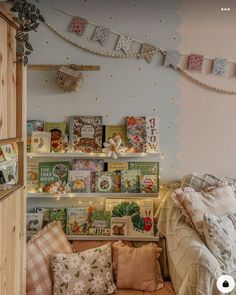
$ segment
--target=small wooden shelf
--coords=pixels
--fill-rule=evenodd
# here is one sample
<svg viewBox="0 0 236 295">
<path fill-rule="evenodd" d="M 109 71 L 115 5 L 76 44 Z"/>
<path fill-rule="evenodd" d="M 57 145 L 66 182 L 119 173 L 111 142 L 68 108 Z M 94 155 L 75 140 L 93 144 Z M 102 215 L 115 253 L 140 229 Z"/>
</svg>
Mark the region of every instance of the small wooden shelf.
<svg viewBox="0 0 236 295">
<path fill-rule="evenodd" d="M 21 187 L 21 185 L 17 185 L 19 184 L 15 185 L 8 189 L 2 190 L 0 190 L 0 201 L 1 201 L 8 197 L 8 195 L 10 195 L 14 192 Z"/>
<path fill-rule="evenodd" d="M 27 157 L 30 158 L 90 158 L 95 159 L 100 158 L 105 159 L 109 159 L 113 161 L 117 161 L 109 157 L 107 157 L 105 153 L 93 153 L 73 152 L 69 152 L 67 153 L 60 152 L 56 153 L 27 153 Z M 130 152 L 126 153 L 122 153 L 118 160 L 122 158 L 143 158 L 158 157 L 159 153 L 133 153 Z"/>
<path fill-rule="evenodd" d="M 15 138 L 1 139 L 0 140 L 0 146 L 3 145 L 4 145 L 15 142 L 18 143 L 18 142 L 22 142 L 22 139 L 17 137 L 13 137 Z"/>
<path fill-rule="evenodd" d="M 125 198 L 130 199 L 135 198 L 133 199 L 153 198 L 159 197 L 159 193 L 67 193 L 61 194 L 41 193 L 32 193 L 28 192 L 27 195 L 28 198 L 69 198 L 67 199 L 74 198 L 97 198 L 95 197 L 103 198 L 112 199 L 110 198 L 116 199 Z"/>
<path fill-rule="evenodd" d="M 71 241 L 81 240 L 93 241 L 97 240 L 114 241 L 118 240 L 131 241 L 144 241 L 155 242 L 159 241 L 159 237 L 147 237 L 129 236 L 99 236 L 83 235 L 79 236 L 67 235 L 67 239 Z"/>
</svg>

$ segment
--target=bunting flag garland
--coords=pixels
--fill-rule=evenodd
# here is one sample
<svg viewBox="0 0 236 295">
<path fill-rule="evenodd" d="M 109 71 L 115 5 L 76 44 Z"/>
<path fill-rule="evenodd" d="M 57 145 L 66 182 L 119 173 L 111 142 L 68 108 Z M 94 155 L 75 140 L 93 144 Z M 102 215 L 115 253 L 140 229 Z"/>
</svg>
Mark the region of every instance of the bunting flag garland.
<svg viewBox="0 0 236 295">
<path fill-rule="evenodd" d="M 188 62 L 188 68 L 189 70 L 201 72 L 202 71 L 203 57 L 204 59 L 203 55 L 195 54 L 190 54 Z"/>
<path fill-rule="evenodd" d="M 149 64 L 150 64 L 155 53 L 155 51 L 151 51 L 156 48 L 155 46 L 145 43 L 143 43 L 141 47 L 140 53 L 144 55 L 144 57 Z"/>
<path fill-rule="evenodd" d="M 117 43 L 115 50 L 123 50 L 126 55 L 128 55 L 126 54 L 130 51 L 132 44 L 132 43 L 134 40 L 134 39 L 128 36 L 120 35 L 120 36 Z"/>
<path fill-rule="evenodd" d="M 225 58 L 215 58 L 214 61 L 213 66 L 212 73 L 216 75 L 221 75 L 221 76 L 225 75 L 227 67 L 228 62 L 227 61 Z"/>
<path fill-rule="evenodd" d="M 171 66 L 175 69 L 177 69 L 178 66 L 180 62 L 181 56 L 179 52 L 179 51 L 171 49 L 168 49 L 166 52 L 164 63 L 164 66 Z"/>
<path fill-rule="evenodd" d="M 72 21 L 71 21 L 69 30 L 72 32 L 76 32 L 77 34 L 82 35 L 84 32 L 88 22 L 87 21 L 86 19 L 76 16 L 74 17 L 73 17 Z"/>
<path fill-rule="evenodd" d="M 97 26 L 91 39 L 93 41 L 98 41 L 100 42 L 103 47 L 107 41 L 109 37 L 110 31 L 109 29 L 101 26 Z"/>
</svg>

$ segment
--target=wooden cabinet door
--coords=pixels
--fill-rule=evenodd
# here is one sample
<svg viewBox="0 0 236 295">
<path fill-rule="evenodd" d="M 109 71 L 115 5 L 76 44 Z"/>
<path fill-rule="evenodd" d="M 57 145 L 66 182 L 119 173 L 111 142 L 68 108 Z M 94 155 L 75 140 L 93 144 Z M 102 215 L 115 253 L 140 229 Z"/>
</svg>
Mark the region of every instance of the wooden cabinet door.
<svg viewBox="0 0 236 295">
<path fill-rule="evenodd" d="M 12 138 L 16 137 L 16 63 L 13 62 L 16 60 L 16 43 L 15 38 L 16 30 L 4 19 L 0 18 L 0 139 Z"/>
</svg>

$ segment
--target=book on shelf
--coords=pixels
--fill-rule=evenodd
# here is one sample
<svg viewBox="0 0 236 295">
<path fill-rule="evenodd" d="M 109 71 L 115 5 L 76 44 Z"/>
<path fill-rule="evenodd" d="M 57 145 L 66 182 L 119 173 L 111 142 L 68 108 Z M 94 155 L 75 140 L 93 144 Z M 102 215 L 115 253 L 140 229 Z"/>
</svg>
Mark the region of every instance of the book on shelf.
<svg viewBox="0 0 236 295">
<path fill-rule="evenodd" d="M 3 184 L 7 183 L 5 181 L 4 175 L 2 170 L 0 170 L 0 185 Z"/>
<path fill-rule="evenodd" d="M 1 163 L 5 162 L 5 158 L 2 151 L 1 146 L 0 147 L 0 163 Z"/>
<path fill-rule="evenodd" d="M 50 187 L 52 186 L 57 182 L 61 184 L 65 184 L 69 181 L 68 180 L 69 162 L 40 162 L 39 165 L 39 188 L 43 190 L 43 192 L 48 192 L 50 191 Z"/>
<path fill-rule="evenodd" d="M 113 192 L 116 193 L 120 193 L 121 191 L 121 171 L 117 170 L 113 172 L 112 171 L 113 185 Z"/>
<path fill-rule="evenodd" d="M 128 234 L 128 220 L 127 216 L 122 216 L 124 217 L 111 217 L 111 236 L 127 236 Z"/>
<path fill-rule="evenodd" d="M 5 160 L 8 161 L 16 160 L 17 158 L 17 154 L 12 143 L 8 143 L 10 144 L 3 145 L 1 146 L 1 150 Z"/>
<path fill-rule="evenodd" d="M 17 182 L 17 163 L 15 162 L 9 162 L 11 163 L 6 163 L 2 169 L 3 174 L 5 181 L 5 183 L 10 184 L 16 184 Z"/>
<path fill-rule="evenodd" d="M 62 151 L 64 150 L 64 146 L 66 130 L 66 122 L 45 122 L 44 125 L 44 131 L 46 132 L 50 132 L 51 134 L 51 151 L 57 152 Z"/>
<path fill-rule="evenodd" d="M 43 218 L 42 227 L 43 229 L 48 223 L 49 225 L 50 220 L 49 217 L 49 213 L 50 209 L 48 208 L 42 208 L 36 207 L 35 210 L 36 213 L 41 213 L 43 214 Z"/>
<path fill-rule="evenodd" d="M 120 171 L 127 170 L 128 170 L 128 162 L 108 162 L 108 172 Z"/>
<path fill-rule="evenodd" d="M 88 233 L 89 226 L 88 217 L 89 211 L 88 213 L 88 208 L 68 208 L 67 211 L 67 229 L 66 231 L 67 235 L 87 235 Z"/>
<path fill-rule="evenodd" d="M 156 193 L 158 192 L 157 185 L 157 175 L 141 175 L 140 178 L 140 192 L 143 193 Z"/>
<path fill-rule="evenodd" d="M 63 228 L 64 232 L 66 232 L 67 216 L 67 209 L 65 208 L 50 208 L 49 211 L 49 222 L 58 221 L 60 221 L 62 226 L 62 230 Z"/>
<path fill-rule="evenodd" d="M 34 131 L 36 132 L 32 132 L 31 148 L 31 152 L 36 153 L 48 153 L 50 152 L 51 134 L 50 132 L 46 132 Z"/>
<path fill-rule="evenodd" d="M 82 193 L 87 193 L 91 192 L 91 173 L 90 171 L 82 170 L 84 171 L 76 170 L 70 170 L 68 176 L 68 181 L 71 191 L 71 192 Z"/>
<path fill-rule="evenodd" d="M 27 235 L 30 236 L 34 235 L 42 229 L 43 219 L 43 213 L 27 213 L 26 220 Z"/>
<path fill-rule="evenodd" d="M 37 161 L 28 161 L 27 166 L 27 177 L 26 181 L 27 191 L 30 192 L 36 192 L 38 191 L 39 179 L 39 162 Z"/>
<path fill-rule="evenodd" d="M 73 146 L 78 150 L 84 152 L 101 152 L 102 146 L 102 117 L 100 116 L 71 116 L 69 126 L 70 124 L 69 130 L 70 128 L 70 141 Z"/>
<path fill-rule="evenodd" d="M 122 146 L 126 146 L 126 126 L 124 125 L 106 125 L 105 128 L 105 141 L 108 141 L 109 138 L 113 138 L 114 139 L 118 134 L 121 137 L 122 141 Z"/>
<path fill-rule="evenodd" d="M 121 191 L 124 193 L 139 193 L 140 191 L 140 174 L 139 170 L 129 170 L 125 171 L 121 171 Z"/>
<path fill-rule="evenodd" d="M 106 210 L 111 212 L 112 216 L 111 220 L 114 218 L 120 218 L 127 217 L 127 235 L 135 237 L 135 236 L 139 237 L 143 236 L 146 237 L 150 237 L 154 235 L 154 231 L 153 204 L 153 199 L 144 199 L 136 201 L 127 199 L 106 199 Z"/>
<path fill-rule="evenodd" d="M 101 211 L 95 210 L 92 212 L 91 221 L 89 227 L 89 233 L 90 235 L 109 236 L 110 234 L 111 217 L 111 213 L 108 211 Z"/>
<path fill-rule="evenodd" d="M 27 152 L 30 152 L 31 150 L 31 140 L 32 132 L 37 131 L 43 131 L 44 129 L 44 121 L 40 120 L 27 120 Z"/>
<path fill-rule="evenodd" d="M 97 172 L 96 175 L 96 180 L 95 191 L 98 193 L 112 193 L 113 191 L 113 177 L 112 173 L 108 172 Z"/>
<path fill-rule="evenodd" d="M 136 152 L 136 153 L 147 152 L 158 152 L 159 148 L 158 129 L 158 118 L 156 117 L 137 116 L 137 117 L 133 116 L 129 116 L 128 118 L 127 116 L 127 145 L 130 150 Z"/>
</svg>

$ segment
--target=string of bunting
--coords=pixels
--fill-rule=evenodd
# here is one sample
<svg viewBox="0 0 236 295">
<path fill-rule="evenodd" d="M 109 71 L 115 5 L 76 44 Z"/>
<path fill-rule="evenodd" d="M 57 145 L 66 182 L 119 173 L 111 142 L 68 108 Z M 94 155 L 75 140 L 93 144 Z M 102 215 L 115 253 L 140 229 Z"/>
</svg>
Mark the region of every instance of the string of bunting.
<svg viewBox="0 0 236 295">
<path fill-rule="evenodd" d="M 162 53 L 164 57 L 164 67 L 171 67 L 187 77 L 193 81 L 206 88 L 214 91 L 226 94 L 236 94 L 236 90 L 230 90 L 218 88 L 202 81 L 193 76 L 189 71 L 200 73 L 202 72 L 204 58 L 213 59 L 199 54 L 192 54 L 188 55 L 188 63 L 187 67 L 188 71 L 180 67 L 181 58 L 184 54 L 172 49 L 165 49 L 149 44 L 143 42 L 129 36 L 123 35 L 103 26 L 93 23 L 82 17 L 73 15 L 61 9 L 54 7 L 49 7 L 71 17 L 72 19 L 69 26 L 69 31 L 75 33 L 79 36 L 83 35 L 88 24 L 94 26 L 95 28 L 90 40 L 93 42 L 99 42 L 103 48 L 107 43 L 111 34 L 114 34 L 118 36 L 117 42 L 113 51 L 111 52 L 103 50 L 101 51 L 86 47 L 77 42 L 74 41 L 59 31 L 46 21 L 45 20 L 45 25 L 51 30 L 66 41 L 79 48 L 91 53 L 107 57 L 118 58 L 144 58 L 149 63 L 151 63 L 154 55 L 158 52 Z M 228 65 L 230 61 L 224 58 L 215 57 L 213 60 L 212 74 L 220 76 L 225 76 L 227 71 Z M 133 42 L 140 44 L 140 49 L 138 53 L 132 53 L 131 51 Z"/>
</svg>

